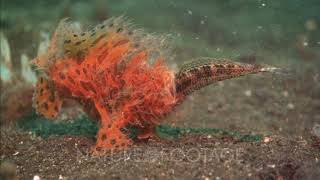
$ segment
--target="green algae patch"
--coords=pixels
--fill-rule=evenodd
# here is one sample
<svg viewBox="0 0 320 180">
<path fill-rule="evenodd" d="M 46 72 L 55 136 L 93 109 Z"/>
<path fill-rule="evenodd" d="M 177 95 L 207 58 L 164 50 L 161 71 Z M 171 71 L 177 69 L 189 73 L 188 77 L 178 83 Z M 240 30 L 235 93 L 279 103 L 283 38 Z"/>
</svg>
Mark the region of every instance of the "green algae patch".
<svg viewBox="0 0 320 180">
<path fill-rule="evenodd" d="M 158 125 L 156 129 L 157 135 L 158 135 L 163 138 L 177 138 L 185 135 L 192 134 L 202 134 L 215 135 L 223 137 L 231 137 L 240 141 L 253 142 L 261 141 L 263 137 L 262 135 L 240 134 L 242 133 L 240 133 L 236 132 L 218 128 L 187 128 L 173 127 L 166 125 Z"/>
<path fill-rule="evenodd" d="M 98 123 L 92 120 L 84 115 L 79 117 L 72 121 L 57 121 L 49 120 L 39 116 L 34 112 L 21 119 L 17 124 L 20 129 L 31 132 L 38 136 L 45 138 L 54 135 L 73 135 L 80 136 L 95 137 L 98 130 Z M 203 134 L 214 135 L 224 137 L 231 137 L 235 139 L 240 141 L 253 142 L 257 142 L 262 140 L 263 136 L 261 135 L 242 134 L 237 132 L 218 128 L 188 128 L 174 127 L 167 125 L 158 125 L 156 128 L 156 133 L 159 137 L 167 139 L 175 139 L 185 135 L 194 134 Z M 133 127 L 128 127 L 130 133 L 129 137 L 133 139 L 137 137 L 139 130 Z"/>
<path fill-rule="evenodd" d="M 53 135 L 81 135 L 85 136 L 94 137 L 96 133 L 98 130 L 98 124 L 94 121 L 90 120 L 87 116 L 82 116 L 78 118 L 73 121 L 55 121 L 46 119 L 39 116 L 34 112 L 33 113 L 25 117 L 18 122 L 17 126 L 23 130 L 32 132 L 38 136 L 40 136 L 44 138 L 46 138 Z"/>
</svg>

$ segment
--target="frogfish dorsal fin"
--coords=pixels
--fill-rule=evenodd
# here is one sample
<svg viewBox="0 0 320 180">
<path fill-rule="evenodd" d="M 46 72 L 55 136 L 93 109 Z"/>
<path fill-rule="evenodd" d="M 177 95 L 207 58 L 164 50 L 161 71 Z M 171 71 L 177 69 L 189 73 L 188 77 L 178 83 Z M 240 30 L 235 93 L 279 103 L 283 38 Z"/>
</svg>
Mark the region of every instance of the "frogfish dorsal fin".
<svg viewBox="0 0 320 180">
<path fill-rule="evenodd" d="M 140 36 L 139 30 L 133 29 L 131 23 L 127 21 L 123 16 L 115 18 L 111 18 L 99 24 L 92 28 L 87 30 L 75 31 L 76 30 L 71 31 L 67 31 L 63 32 L 65 35 L 63 43 L 64 54 L 70 56 L 68 57 L 80 58 L 86 55 L 90 49 L 95 48 L 93 49 L 102 48 L 104 49 L 109 48 L 109 49 L 123 44 L 129 42 L 133 42 L 138 40 L 136 39 L 142 38 Z M 64 26 L 68 27 L 72 27 L 72 24 L 65 24 Z"/>
</svg>

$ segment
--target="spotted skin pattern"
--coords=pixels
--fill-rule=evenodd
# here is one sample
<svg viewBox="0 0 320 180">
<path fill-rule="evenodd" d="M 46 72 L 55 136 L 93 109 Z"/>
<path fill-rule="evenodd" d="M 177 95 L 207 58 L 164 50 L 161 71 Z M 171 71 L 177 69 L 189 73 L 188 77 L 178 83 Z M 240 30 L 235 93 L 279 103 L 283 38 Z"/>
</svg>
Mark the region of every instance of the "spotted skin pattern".
<svg viewBox="0 0 320 180">
<path fill-rule="evenodd" d="M 54 84 L 44 77 L 39 77 L 39 80 L 37 81 L 36 88 L 33 98 L 33 105 L 37 111 L 37 112 L 41 114 L 45 117 L 49 119 L 53 119 L 56 118 L 60 110 L 62 105 L 62 101 L 58 93 L 54 88 Z"/>
<path fill-rule="evenodd" d="M 224 60 L 219 60 L 212 58 L 200 58 L 185 64 L 181 67 L 179 72 L 175 75 L 176 92 L 178 96 L 182 98 L 196 90 L 218 81 L 229 79 L 248 74 L 261 72 L 261 66 L 249 64 L 244 64 L 235 62 L 228 60 L 222 59 Z"/>
<path fill-rule="evenodd" d="M 93 153 L 98 155 L 123 150 L 135 142 L 129 137 L 130 133 L 128 127 L 138 128 L 138 138 L 146 139 L 154 135 L 155 127 L 160 124 L 163 117 L 173 111 L 176 106 L 185 99 L 188 94 L 200 88 L 215 82 L 251 73 L 257 73 L 262 71 L 260 67 L 253 65 L 236 63 L 231 61 L 217 60 L 210 58 L 201 58 L 186 64 L 182 66 L 179 72 L 175 73 L 164 63 L 168 57 L 163 37 L 148 34 L 139 29 L 135 29 L 132 24 L 122 17 L 108 19 L 90 30 L 81 30 L 74 24 L 66 20 L 62 20 L 53 36 L 47 53 L 34 59 L 33 63 L 38 69 L 40 74 L 33 100 L 35 109 L 41 114 L 48 118 L 55 118 L 59 113 L 64 99 L 72 99 L 78 101 L 83 107 L 84 111 L 94 119 L 99 121 L 100 127 L 96 137 L 97 139 L 96 145 L 92 148 Z"/>
</svg>

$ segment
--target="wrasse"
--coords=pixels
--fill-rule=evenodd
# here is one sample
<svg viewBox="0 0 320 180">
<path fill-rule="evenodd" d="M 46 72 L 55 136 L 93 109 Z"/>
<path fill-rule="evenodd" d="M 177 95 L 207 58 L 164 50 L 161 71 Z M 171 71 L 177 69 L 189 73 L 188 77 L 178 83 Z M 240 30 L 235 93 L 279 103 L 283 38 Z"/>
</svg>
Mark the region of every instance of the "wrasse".
<svg viewBox="0 0 320 180">
<path fill-rule="evenodd" d="M 169 68 L 165 62 L 169 55 L 166 50 L 167 46 L 163 37 L 149 34 L 140 29 L 136 29 L 129 21 L 122 17 L 108 19 L 90 30 L 83 30 L 67 20 L 62 20 L 54 33 L 47 53 L 34 59 L 33 63 L 40 72 L 33 100 L 34 106 L 38 113 L 48 118 L 55 119 L 59 113 L 65 99 L 74 99 L 80 103 L 89 115 L 100 122 L 96 145 L 92 152 L 97 153 L 124 150 L 134 142 L 129 136 L 129 127 L 134 127 L 138 129 L 138 138 L 147 138 L 154 135 L 154 130 L 164 116 L 169 113 L 192 92 L 215 82 L 248 74 L 270 71 L 274 69 L 255 65 L 238 63 L 226 60 L 217 60 L 213 58 L 199 58 L 182 66 L 179 72 L 175 72 Z"/>
</svg>

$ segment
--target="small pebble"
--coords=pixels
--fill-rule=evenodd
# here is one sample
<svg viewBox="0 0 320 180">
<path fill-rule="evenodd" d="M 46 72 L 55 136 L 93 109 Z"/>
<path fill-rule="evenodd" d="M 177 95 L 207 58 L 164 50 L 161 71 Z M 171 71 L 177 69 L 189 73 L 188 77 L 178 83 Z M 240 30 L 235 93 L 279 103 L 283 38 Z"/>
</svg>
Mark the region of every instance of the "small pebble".
<svg viewBox="0 0 320 180">
<path fill-rule="evenodd" d="M 252 96 L 252 91 L 251 90 L 247 90 L 244 92 L 245 96 L 250 97 Z"/>
<path fill-rule="evenodd" d="M 320 124 L 315 124 L 312 129 L 312 134 L 318 137 L 319 139 L 320 137 Z"/>
<path fill-rule="evenodd" d="M 293 110 L 295 108 L 294 104 L 290 103 L 287 105 L 287 107 L 288 109 Z"/>
<path fill-rule="evenodd" d="M 267 167 L 271 168 L 275 168 L 275 164 L 271 164 L 273 165 L 267 165 Z"/>
<path fill-rule="evenodd" d="M 210 103 L 209 102 L 207 109 L 208 112 L 210 113 L 214 111 L 213 105 Z"/>
<path fill-rule="evenodd" d="M 41 178 L 37 175 L 36 174 L 33 178 L 33 180 L 41 180 Z"/>
<path fill-rule="evenodd" d="M 269 143 L 271 140 L 271 138 L 269 137 L 265 137 L 263 141 L 265 143 Z"/>
<path fill-rule="evenodd" d="M 284 97 L 288 97 L 289 94 L 288 91 L 283 91 L 282 93 Z"/>
</svg>

